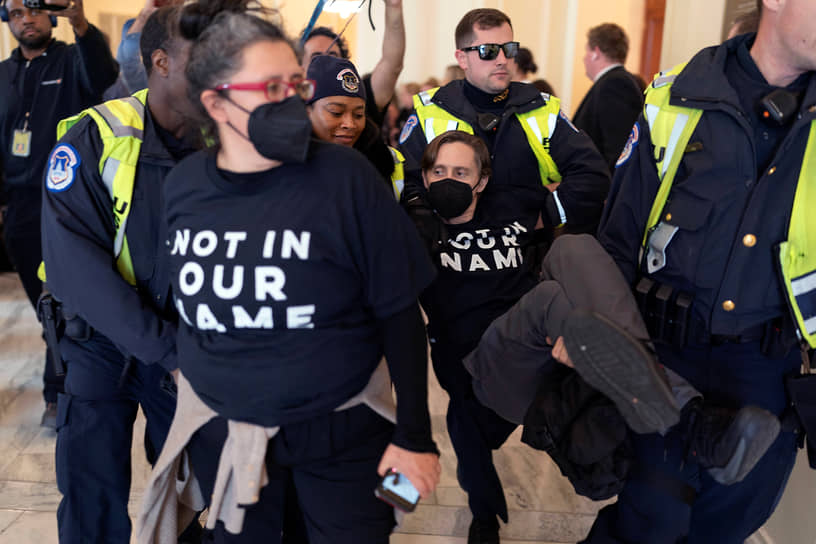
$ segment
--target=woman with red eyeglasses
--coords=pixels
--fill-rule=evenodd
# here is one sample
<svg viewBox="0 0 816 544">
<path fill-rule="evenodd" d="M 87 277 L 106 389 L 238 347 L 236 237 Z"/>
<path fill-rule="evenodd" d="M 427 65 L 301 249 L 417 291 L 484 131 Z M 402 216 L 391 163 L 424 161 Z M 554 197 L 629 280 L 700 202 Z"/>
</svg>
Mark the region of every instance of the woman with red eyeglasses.
<svg viewBox="0 0 816 544">
<path fill-rule="evenodd" d="M 198 446 L 189 448 L 193 469 L 204 496 L 212 496 L 208 525 L 217 542 L 280 542 L 286 481 L 293 480 L 311 543 L 387 543 L 395 522 L 393 507 L 377 499 L 373 492 L 389 468 L 400 473 L 426 498 L 438 483 L 440 467 L 428 415 L 426 341 L 416 296 L 431 282 L 434 272 L 411 222 L 384 188 L 377 172 L 358 152 L 315 140 L 304 101 L 314 97 L 315 82 L 305 79 L 291 44 L 277 27 L 246 9 L 246 1 L 210 0 L 186 5 L 182 17 L 182 35 L 194 41 L 187 70 L 188 94 L 199 107 L 201 125 L 210 148 L 185 159 L 165 180 L 165 200 L 174 297 L 180 318 L 177 348 L 181 371 L 176 419 L 149 492 L 155 494 L 157 484 L 175 482 L 179 470 L 171 461 L 189 439 Z M 140 520 L 140 540 L 150 541 L 144 525 L 152 512 L 147 504 Z M 399 402 L 394 413 L 391 379 Z"/>
</svg>

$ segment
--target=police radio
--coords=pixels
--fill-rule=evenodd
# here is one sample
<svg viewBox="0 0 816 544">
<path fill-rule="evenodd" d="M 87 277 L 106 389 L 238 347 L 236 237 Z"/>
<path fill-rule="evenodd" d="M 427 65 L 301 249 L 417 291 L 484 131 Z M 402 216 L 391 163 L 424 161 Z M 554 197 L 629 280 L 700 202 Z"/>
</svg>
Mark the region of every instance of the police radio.
<svg viewBox="0 0 816 544">
<path fill-rule="evenodd" d="M 781 126 L 786 125 L 797 112 L 799 104 L 799 94 L 780 88 L 773 91 L 762 98 L 758 105 L 760 116 L 764 121 Z"/>
</svg>

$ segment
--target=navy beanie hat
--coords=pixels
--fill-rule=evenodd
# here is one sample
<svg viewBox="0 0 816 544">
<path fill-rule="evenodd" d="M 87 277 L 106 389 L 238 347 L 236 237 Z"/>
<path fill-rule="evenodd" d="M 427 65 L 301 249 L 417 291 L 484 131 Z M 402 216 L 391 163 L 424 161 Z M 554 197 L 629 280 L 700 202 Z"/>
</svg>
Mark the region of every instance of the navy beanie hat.
<svg viewBox="0 0 816 544">
<path fill-rule="evenodd" d="M 314 58 L 309 65 L 306 77 L 315 81 L 315 93 L 309 104 L 326 97 L 335 96 L 348 96 L 359 97 L 366 101 L 366 94 L 364 85 L 354 64 L 348 60 L 329 55 L 321 55 Z"/>
</svg>

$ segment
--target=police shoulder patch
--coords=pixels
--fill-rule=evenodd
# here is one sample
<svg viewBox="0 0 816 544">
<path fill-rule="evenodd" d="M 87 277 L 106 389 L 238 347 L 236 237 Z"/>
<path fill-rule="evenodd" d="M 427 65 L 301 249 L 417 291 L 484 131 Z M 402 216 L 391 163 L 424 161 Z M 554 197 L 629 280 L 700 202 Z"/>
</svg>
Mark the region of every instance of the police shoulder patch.
<svg viewBox="0 0 816 544">
<path fill-rule="evenodd" d="M 629 137 L 623 149 L 623 150 L 616 163 L 616 168 L 621 166 L 627 162 L 630 158 L 639 141 L 640 131 L 639 123 L 637 121 L 633 127 Z"/>
<path fill-rule="evenodd" d="M 563 120 L 576 132 L 580 132 L 579 130 L 564 113 L 563 111 L 559 111 L 559 117 Z"/>
<path fill-rule="evenodd" d="M 399 138 L 399 144 L 401 145 L 405 143 L 408 139 L 412 133 L 414 129 L 419 123 L 418 118 L 416 113 L 413 113 L 407 120 L 404 125 Z"/>
<path fill-rule="evenodd" d="M 46 186 L 49 191 L 54 192 L 61 192 L 67 190 L 72 184 L 75 179 L 77 171 L 81 163 L 81 157 L 74 147 L 69 144 L 61 143 L 54 148 L 48 160 L 48 168 L 45 176 Z"/>
</svg>

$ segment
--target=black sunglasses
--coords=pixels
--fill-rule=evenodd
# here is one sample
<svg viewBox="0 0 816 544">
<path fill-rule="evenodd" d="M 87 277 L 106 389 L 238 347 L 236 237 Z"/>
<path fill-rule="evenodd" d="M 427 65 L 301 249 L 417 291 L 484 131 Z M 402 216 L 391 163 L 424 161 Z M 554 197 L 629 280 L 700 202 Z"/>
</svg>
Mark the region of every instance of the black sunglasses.
<svg viewBox="0 0 816 544">
<path fill-rule="evenodd" d="M 479 57 L 482 60 L 493 60 L 497 58 L 500 50 L 503 50 L 505 57 L 509 59 L 513 58 L 517 55 L 519 48 L 519 42 L 512 41 L 502 44 L 489 43 L 480 45 L 461 48 L 461 51 L 467 52 L 472 51 L 478 51 Z"/>
</svg>

